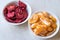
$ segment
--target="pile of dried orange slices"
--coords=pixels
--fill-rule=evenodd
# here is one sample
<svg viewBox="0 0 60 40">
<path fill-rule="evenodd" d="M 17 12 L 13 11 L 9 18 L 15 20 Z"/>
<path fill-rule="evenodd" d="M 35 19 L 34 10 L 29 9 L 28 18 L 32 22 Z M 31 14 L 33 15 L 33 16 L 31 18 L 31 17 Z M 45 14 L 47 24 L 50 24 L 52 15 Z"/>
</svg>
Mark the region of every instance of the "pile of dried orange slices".
<svg viewBox="0 0 60 40">
<path fill-rule="evenodd" d="M 57 25 L 56 24 L 56 19 L 51 15 L 47 12 L 43 11 L 44 12 L 38 12 L 32 15 L 32 17 L 28 20 L 30 21 L 28 21 L 33 32 L 37 35 L 43 36 L 47 36 L 51 34 L 52 32 L 56 30 Z"/>
</svg>

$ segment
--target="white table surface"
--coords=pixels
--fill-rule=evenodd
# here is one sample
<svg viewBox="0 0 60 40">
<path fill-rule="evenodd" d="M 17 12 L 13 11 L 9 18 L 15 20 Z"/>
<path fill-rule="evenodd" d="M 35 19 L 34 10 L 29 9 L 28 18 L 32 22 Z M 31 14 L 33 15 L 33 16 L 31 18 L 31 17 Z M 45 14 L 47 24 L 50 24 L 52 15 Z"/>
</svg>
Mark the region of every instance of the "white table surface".
<svg viewBox="0 0 60 40">
<path fill-rule="evenodd" d="M 60 30 L 57 35 L 52 38 L 48 39 L 42 39 L 34 37 L 31 36 L 33 35 L 31 35 L 29 30 L 28 27 L 27 22 L 24 24 L 19 26 L 15 26 L 7 24 L 4 20 L 2 14 L 2 10 L 5 4 L 13 0 L 0 0 L 0 40 L 60 40 Z M 60 20 L 60 0 L 23 0 L 21 1 L 25 1 L 30 4 L 30 5 L 32 9 L 32 13 L 36 11 L 38 11 L 41 10 L 39 11 L 45 10 L 49 10 L 55 12 L 53 13 L 57 13 L 56 14 Z"/>
</svg>

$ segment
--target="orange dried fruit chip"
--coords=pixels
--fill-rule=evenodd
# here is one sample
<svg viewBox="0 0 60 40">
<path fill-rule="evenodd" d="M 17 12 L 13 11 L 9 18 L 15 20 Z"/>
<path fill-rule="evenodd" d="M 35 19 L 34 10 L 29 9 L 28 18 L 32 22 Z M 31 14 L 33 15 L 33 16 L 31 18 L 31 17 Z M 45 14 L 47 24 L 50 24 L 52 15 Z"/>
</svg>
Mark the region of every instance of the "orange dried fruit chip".
<svg viewBox="0 0 60 40">
<path fill-rule="evenodd" d="M 43 33 L 45 35 L 47 33 L 46 26 L 44 25 L 37 25 L 35 29 L 34 30 L 35 35 L 36 34 L 40 34 Z"/>
<path fill-rule="evenodd" d="M 49 17 L 49 16 L 48 12 L 44 11 L 42 13 L 45 17 Z"/>
<path fill-rule="evenodd" d="M 31 25 L 31 28 L 34 28 L 32 29 L 37 28 L 35 27 L 40 24 L 37 23 L 35 23 Z"/>
<path fill-rule="evenodd" d="M 52 30 L 53 32 L 53 28 L 52 27 L 48 27 L 47 31 L 51 32 Z"/>
<path fill-rule="evenodd" d="M 50 15 L 49 18 L 52 18 L 50 19 L 54 22 L 56 22 L 56 18 L 54 18 L 54 17 Z"/>
<path fill-rule="evenodd" d="M 40 34 L 42 32 L 43 28 L 41 27 L 37 28 L 35 28 L 34 31 L 35 34 Z"/>
<path fill-rule="evenodd" d="M 30 17 L 29 23 L 32 23 L 30 24 L 37 22 L 38 20 L 38 15 L 34 14 L 32 17 L 31 19 Z"/>
<path fill-rule="evenodd" d="M 54 22 L 54 24 L 52 24 L 52 26 L 55 30 L 57 26 Z"/>
</svg>

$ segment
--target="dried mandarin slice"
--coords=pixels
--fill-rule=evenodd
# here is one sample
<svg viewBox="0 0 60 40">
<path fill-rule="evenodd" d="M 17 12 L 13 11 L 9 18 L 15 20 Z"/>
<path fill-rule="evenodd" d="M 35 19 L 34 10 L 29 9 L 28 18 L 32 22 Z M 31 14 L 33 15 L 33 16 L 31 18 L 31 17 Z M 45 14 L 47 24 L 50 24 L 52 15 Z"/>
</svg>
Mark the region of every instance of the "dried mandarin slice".
<svg viewBox="0 0 60 40">
<path fill-rule="evenodd" d="M 45 25 L 50 26 L 51 24 L 50 20 L 47 18 L 40 18 L 40 19 Z"/>
<path fill-rule="evenodd" d="M 45 29 L 49 28 L 45 25 L 37 25 L 36 29 L 37 28 L 38 28 L 42 27 L 40 28 Z"/>
<path fill-rule="evenodd" d="M 39 34 L 42 36 L 46 36 L 46 33 L 49 32 L 45 29 L 43 29 L 43 31 Z"/>
<path fill-rule="evenodd" d="M 44 12 L 42 12 L 45 17 L 49 17 L 49 16 L 48 12 L 42 11 Z"/>
<path fill-rule="evenodd" d="M 39 20 L 35 23 L 41 24 L 43 23 Z"/>
<path fill-rule="evenodd" d="M 43 28 L 39 25 L 38 24 L 34 30 L 34 33 L 38 35 L 39 34 L 42 32 Z"/>
<path fill-rule="evenodd" d="M 42 30 L 41 26 L 40 28 L 36 28 L 34 29 L 34 33 L 38 35 L 39 34 L 40 34 Z"/>
<path fill-rule="evenodd" d="M 52 26 L 55 30 L 56 29 L 57 25 L 54 23 L 53 22 Z"/>
<path fill-rule="evenodd" d="M 47 30 L 48 26 L 44 25 L 42 25 L 43 28 Z"/>
<path fill-rule="evenodd" d="M 48 27 L 47 31 L 51 32 L 52 30 L 53 32 L 53 28 L 52 27 Z"/>
<path fill-rule="evenodd" d="M 34 32 L 37 36 L 39 33 L 39 29 L 34 29 Z"/>
<path fill-rule="evenodd" d="M 47 32 L 46 28 L 47 29 L 46 25 L 39 25 L 35 28 L 38 29 L 38 33 L 39 31 L 38 35 L 39 34 L 45 35 Z"/>
<path fill-rule="evenodd" d="M 52 16 L 50 14 L 49 19 L 50 17 L 52 21 L 55 22 L 56 22 L 56 19 Z"/>
<path fill-rule="evenodd" d="M 37 25 L 36 27 L 37 29 L 41 28 L 42 30 L 42 25 Z"/>
<path fill-rule="evenodd" d="M 32 29 L 37 28 L 35 27 L 40 24 L 37 23 L 35 23 L 31 25 L 31 28 L 34 28 Z"/>
<path fill-rule="evenodd" d="M 37 12 L 37 14 L 39 18 L 43 16 L 42 12 Z"/>
<path fill-rule="evenodd" d="M 32 23 L 30 24 L 37 22 L 38 20 L 38 15 L 34 14 L 32 17 L 31 19 L 30 17 L 29 23 Z"/>
</svg>

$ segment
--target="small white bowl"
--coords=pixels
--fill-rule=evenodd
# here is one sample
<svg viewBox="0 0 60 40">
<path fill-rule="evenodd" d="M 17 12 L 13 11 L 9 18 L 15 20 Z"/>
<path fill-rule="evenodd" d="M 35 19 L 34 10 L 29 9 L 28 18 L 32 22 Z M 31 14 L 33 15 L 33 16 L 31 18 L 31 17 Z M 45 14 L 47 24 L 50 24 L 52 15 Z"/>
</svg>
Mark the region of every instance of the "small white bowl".
<svg viewBox="0 0 60 40">
<path fill-rule="evenodd" d="M 14 25 L 20 25 L 24 23 L 30 18 L 31 14 L 31 9 L 30 5 L 26 2 L 24 1 L 20 1 L 26 4 L 27 6 L 28 16 L 23 22 L 19 23 L 14 23 L 8 22 L 5 18 L 4 13 L 3 16 L 4 20 L 9 24 Z M 17 1 L 11 1 L 8 3 L 7 4 L 3 9 L 3 11 L 5 7 L 10 3 L 15 2 L 19 2 Z"/>
<path fill-rule="evenodd" d="M 28 27 L 30 31 L 33 36 L 34 37 L 41 38 L 45 39 L 50 38 L 54 36 L 58 33 L 59 29 L 59 20 L 57 16 L 55 15 L 56 14 L 50 11 L 45 10 L 47 11 L 45 12 L 47 12 L 51 15 L 56 18 L 57 22 L 56 21 L 57 26 L 56 31 L 52 33 L 52 34 L 48 36 L 44 36 L 43 38 L 43 36 L 39 36 L 34 33 L 33 32 L 31 29 L 30 24 L 28 22 Z M 38 12 L 34 12 L 33 14 L 39 12 L 41 11 L 36 11 Z"/>
</svg>

